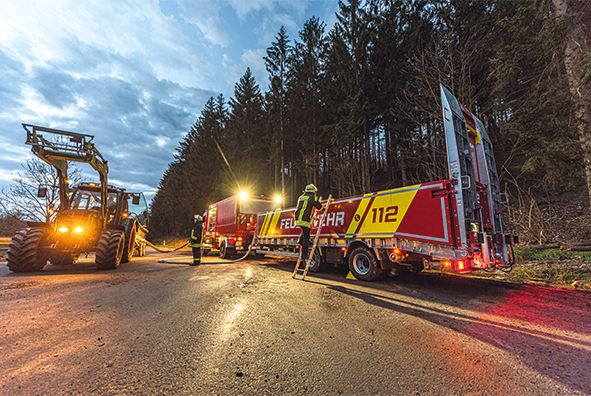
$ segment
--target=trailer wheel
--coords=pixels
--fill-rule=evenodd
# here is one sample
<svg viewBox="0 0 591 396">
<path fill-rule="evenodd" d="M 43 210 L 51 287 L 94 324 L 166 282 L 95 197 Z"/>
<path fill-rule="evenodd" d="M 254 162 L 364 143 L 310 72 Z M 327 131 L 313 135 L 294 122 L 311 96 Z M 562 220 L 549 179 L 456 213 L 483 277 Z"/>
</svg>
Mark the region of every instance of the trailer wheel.
<svg viewBox="0 0 591 396">
<path fill-rule="evenodd" d="M 123 232 L 119 230 L 104 230 L 97 246 L 95 262 L 97 269 L 114 269 L 120 264 L 123 254 L 125 242 L 125 237 Z"/>
<path fill-rule="evenodd" d="M 318 249 L 315 249 L 312 259 L 309 265 L 308 272 L 321 272 L 324 266 L 324 264 L 322 261 L 322 257 L 319 252 Z"/>
<path fill-rule="evenodd" d="M 234 251 L 233 249 L 227 247 L 227 241 L 225 240 L 223 240 L 220 246 L 219 253 L 221 259 L 225 259 L 229 258 Z"/>
<path fill-rule="evenodd" d="M 134 250 L 136 235 L 136 227 L 135 222 L 133 222 L 127 243 L 125 244 L 123 253 L 121 261 L 122 263 L 126 263 L 130 261 L 132 259 Z"/>
<path fill-rule="evenodd" d="M 46 231 L 41 228 L 28 228 L 17 232 L 10 242 L 7 254 L 7 265 L 10 270 L 14 272 L 32 272 L 41 270 L 46 264 L 48 260 L 48 255 L 39 251 L 39 247 Z"/>
<path fill-rule="evenodd" d="M 359 280 L 370 281 L 374 280 L 381 275 L 381 269 L 377 259 L 371 250 L 363 246 L 361 246 L 354 249 L 349 257 L 349 263 L 348 261 L 349 268 L 354 277 Z"/>
</svg>

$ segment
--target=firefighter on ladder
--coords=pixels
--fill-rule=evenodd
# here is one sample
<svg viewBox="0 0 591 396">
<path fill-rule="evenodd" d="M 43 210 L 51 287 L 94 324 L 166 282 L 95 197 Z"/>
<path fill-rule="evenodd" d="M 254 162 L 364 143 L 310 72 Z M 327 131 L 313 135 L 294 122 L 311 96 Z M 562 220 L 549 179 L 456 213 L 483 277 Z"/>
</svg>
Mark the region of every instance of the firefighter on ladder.
<svg viewBox="0 0 591 396">
<path fill-rule="evenodd" d="M 308 184 L 305 189 L 304 194 L 299 197 L 297 207 L 294 215 L 295 219 L 295 225 L 301 228 L 301 234 L 298 242 L 301 246 L 300 255 L 303 261 L 307 259 L 310 239 L 311 222 L 313 209 L 321 210 L 323 207 L 319 199 L 316 195 L 317 189 L 314 184 Z"/>
<path fill-rule="evenodd" d="M 201 215 L 194 215 L 194 225 L 192 229 L 191 234 L 190 243 L 187 245 L 192 248 L 193 258 L 193 262 L 189 266 L 196 266 L 201 264 L 201 248 L 203 228 L 203 219 Z"/>
</svg>

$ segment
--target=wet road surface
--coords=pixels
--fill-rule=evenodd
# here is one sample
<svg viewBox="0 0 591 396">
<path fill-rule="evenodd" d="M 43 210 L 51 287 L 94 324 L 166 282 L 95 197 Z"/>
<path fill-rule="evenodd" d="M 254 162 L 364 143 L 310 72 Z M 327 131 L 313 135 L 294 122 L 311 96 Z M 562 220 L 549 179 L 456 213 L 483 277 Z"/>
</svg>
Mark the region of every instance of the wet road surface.
<svg viewBox="0 0 591 396">
<path fill-rule="evenodd" d="M 433 273 L 423 273 L 401 278 L 386 278 L 370 283 L 346 279 L 346 269 L 308 275 L 305 281 L 291 279 L 294 262 L 283 259 L 255 259 L 233 264 L 207 264 L 217 257 L 205 257 L 200 267 L 156 262 L 171 255 L 149 251 L 145 258 L 136 258 L 112 271 L 97 271 L 92 261 L 84 258 L 71 267 L 48 266 L 34 274 L 14 274 L 0 261 L 0 395 L 66 394 L 86 394 L 276 395 L 280 394 L 333 395 L 530 395 L 591 394 L 591 294 L 579 291 L 509 284 L 494 281 Z M 173 254 L 186 257 L 187 250 Z"/>
</svg>

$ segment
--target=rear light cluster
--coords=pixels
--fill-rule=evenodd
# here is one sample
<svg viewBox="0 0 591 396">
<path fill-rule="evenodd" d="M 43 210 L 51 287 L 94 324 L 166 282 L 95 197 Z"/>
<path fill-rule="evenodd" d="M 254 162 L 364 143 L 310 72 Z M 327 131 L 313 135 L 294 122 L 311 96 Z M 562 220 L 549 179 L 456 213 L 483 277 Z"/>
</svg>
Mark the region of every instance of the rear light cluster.
<svg viewBox="0 0 591 396">
<path fill-rule="evenodd" d="M 460 273 L 464 273 L 471 272 L 472 270 L 469 260 L 465 260 L 446 261 L 442 262 L 445 269 L 450 269 L 456 272 Z"/>
</svg>

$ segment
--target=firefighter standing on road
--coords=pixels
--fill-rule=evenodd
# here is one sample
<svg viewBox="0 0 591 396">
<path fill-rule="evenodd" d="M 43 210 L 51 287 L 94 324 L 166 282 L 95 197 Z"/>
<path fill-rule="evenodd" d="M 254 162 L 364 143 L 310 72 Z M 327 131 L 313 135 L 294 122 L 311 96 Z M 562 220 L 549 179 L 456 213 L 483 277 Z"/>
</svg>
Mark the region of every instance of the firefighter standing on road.
<svg viewBox="0 0 591 396">
<path fill-rule="evenodd" d="M 301 247 L 300 253 L 302 260 L 306 260 L 308 255 L 308 251 L 310 235 L 312 213 L 314 208 L 318 210 L 322 210 L 322 205 L 319 198 L 316 195 L 317 189 L 312 183 L 306 186 L 304 194 L 299 197 L 297 207 L 294 215 L 295 219 L 295 225 L 301 228 L 301 234 L 299 240 Z"/>
<path fill-rule="evenodd" d="M 194 218 L 195 223 L 192 229 L 191 234 L 190 243 L 187 245 L 192 248 L 193 258 L 193 263 L 189 266 L 196 266 L 201 264 L 201 248 L 203 228 L 203 219 L 201 215 L 195 215 Z"/>
</svg>

